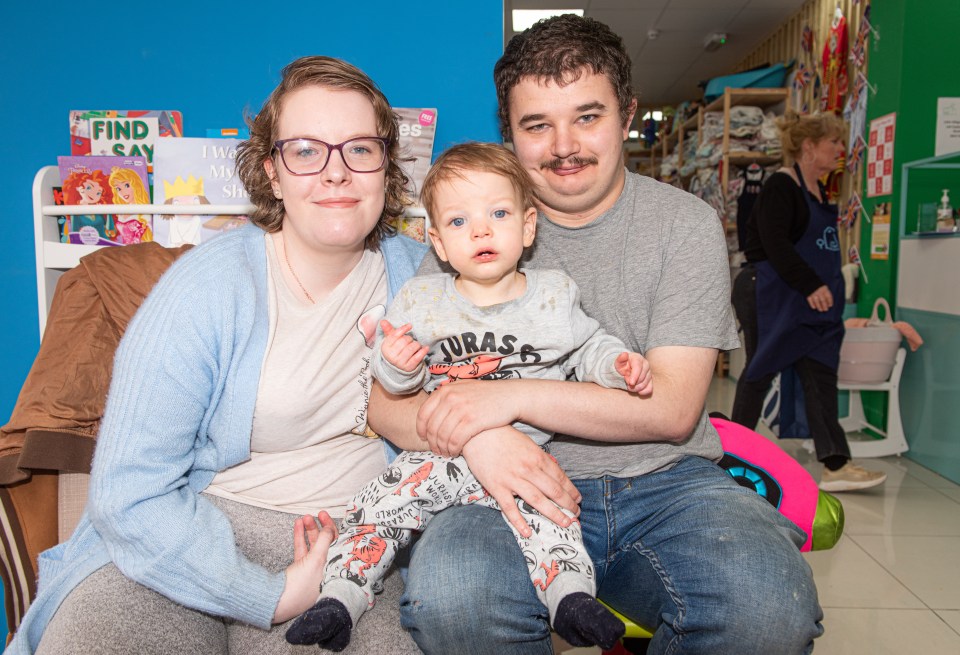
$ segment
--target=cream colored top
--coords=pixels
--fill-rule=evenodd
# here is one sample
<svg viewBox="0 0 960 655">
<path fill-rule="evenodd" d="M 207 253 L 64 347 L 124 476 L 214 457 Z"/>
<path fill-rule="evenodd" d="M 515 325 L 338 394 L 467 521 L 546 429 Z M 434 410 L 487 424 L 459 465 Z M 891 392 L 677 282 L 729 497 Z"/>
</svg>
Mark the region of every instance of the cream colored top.
<svg viewBox="0 0 960 655">
<path fill-rule="evenodd" d="M 251 439 L 251 459 L 218 474 L 206 491 L 242 503 L 290 513 L 314 514 L 323 508 L 336 518 L 344 514 L 346 505 L 362 485 L 381 473 L 386 464 L 382 441 L 364 436 L 370 387 L 370 359 L 378 321 L 385 313 L 387 286 L 382 254 L 366 251 L 354 270 L 322 301 L 314 305 L 296 295 L 285 282 L 271 237 L 266 235 L 271 316 L 269 337 L 260 379 Z"/>
</svg>

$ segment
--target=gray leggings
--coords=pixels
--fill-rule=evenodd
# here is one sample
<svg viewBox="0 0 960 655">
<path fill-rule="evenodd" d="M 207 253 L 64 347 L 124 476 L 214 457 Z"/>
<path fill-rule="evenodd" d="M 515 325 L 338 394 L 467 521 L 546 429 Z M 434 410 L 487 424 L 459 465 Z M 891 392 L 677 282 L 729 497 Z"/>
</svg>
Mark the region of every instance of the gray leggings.
<svg viewBox="0 0 960 655">
<path fill-rule="evenodd" d="M 123 576 L 115 566 L 110 564 L 95 572 L 71 592 L 48 625 L 37 649 L 37 655 L 141 654 L 176 655 L 266 655 L 318 653 L 317 647 L 290 646 L 283 637 L 288 624 L 276 625 L 269 631 L 186 608 Z M 247 557 L 272 571 L 282 571 L 293 558 L 292 527 L 296 516 L 245 505 L 208 495 L 209 499 L 227 515 L 233 526 L 238 547 Z M 360 654 L 384 652 L 401 655 L 418 655 L 420 651 L 400 625 L 399 601 L 403 586 L 399 574 L 395 571 L 384 580 L 384 591 L 377 599 L 376 605 L 354 629 L 350 645 L 343 653 Z"/>
</svg>

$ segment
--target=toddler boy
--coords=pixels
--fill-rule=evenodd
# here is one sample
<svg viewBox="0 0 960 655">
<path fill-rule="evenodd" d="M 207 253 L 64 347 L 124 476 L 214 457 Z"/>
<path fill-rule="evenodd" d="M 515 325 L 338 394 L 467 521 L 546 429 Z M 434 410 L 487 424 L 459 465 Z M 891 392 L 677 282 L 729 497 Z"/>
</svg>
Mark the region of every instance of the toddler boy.
<svg viewBox="0 0 960 655">
<path fill-rule="evenodd" d="M 603 330 L 581 310 L 576 283 L 558 270 L 518 270 L 518 260 L 535 237 L 536 215 L 531 180 L 513 153 L 498 144 L 467 143 L 452 147 L 439 157 L 424 180 L 421 198 L 431 218 L 429 237 L 439 257 L 459 273 L 456 277 L 445 274 L 416 277 L 401 288 L 383 321 L 372 364 L 372 373 L 391 394 L 411 393 L 464 379 L 492 380 L 519 377 L 564 380 L 572 373 L 578 379 L 649 395 L 652 385 L 649 362 Z M 296 619 L 286 634 L 292 644 L 317 644 L 337 652 L 347 646 L 353 625 L 374 602 L 375 588 L 398 552 L 437 512 L 454 505 L 477 503 L 500 509 L 472 474 L 462 456 L 447 458 L 428 452 L 405 452 L 357 494 L 343 521 L 341 537 L 331 546 L 319 603 Z M 546 519 L 518 498 L 518 508 L 532 529 L 527 537 L 511 525 L 525 558 L 537 593 L 548 609 L 556 632 L 571 645 L 611 648 L 624 632 L 623 624 L 595 599 L 594 571 L 576 520 L 566 529 Z M 553 436 L 530 425 L 513 425 L 542 446 Z"/>
</svg>

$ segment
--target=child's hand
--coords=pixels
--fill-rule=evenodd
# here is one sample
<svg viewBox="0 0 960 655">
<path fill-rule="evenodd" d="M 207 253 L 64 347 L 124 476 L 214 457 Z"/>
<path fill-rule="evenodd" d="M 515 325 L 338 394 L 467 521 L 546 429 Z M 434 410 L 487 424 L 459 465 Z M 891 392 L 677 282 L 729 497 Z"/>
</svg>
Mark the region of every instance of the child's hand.
<svg viewBox="0 0 960 655">
<path fill-rule="evenodd" d="M 622 352 L 615 361 L 615 368 L 623 377 L 629 391 L 642 395 L 651 395 L 653 387 L 652 373 L 648 361 L 638 353 L 630 352 Z"/>
<path fill-rule="evenodd" d="M 428 347 L 421 344 L 407 334 L 412 329 L 412 325 L 408 323 L 396 328 L 388 320 L 381 320 L 380 326 L 385 336 L 381 348 L 384 358 L 391 364 L 402 371 L 411 372 L 415 370 L 424 359 L 428 352 Z"/>
</svg>

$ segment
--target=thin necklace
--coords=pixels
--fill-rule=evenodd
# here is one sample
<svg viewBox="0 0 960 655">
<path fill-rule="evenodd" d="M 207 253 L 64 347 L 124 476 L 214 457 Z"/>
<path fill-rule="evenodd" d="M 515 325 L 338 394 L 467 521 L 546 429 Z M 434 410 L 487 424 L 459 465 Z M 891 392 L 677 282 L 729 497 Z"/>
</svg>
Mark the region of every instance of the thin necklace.
<svg viewBox="0 0 960 655">
<path fill-rule="evenodd" d="M 288 258 L 285 239 L 281 230 L 281 238 L 283 242 L 283 257 L 289 271 L 301 290 L 303 294 L 310 303 L 316 305 L 315 301 L 311 295 L 307 291 L 291 265 Z"/>
</svg>

